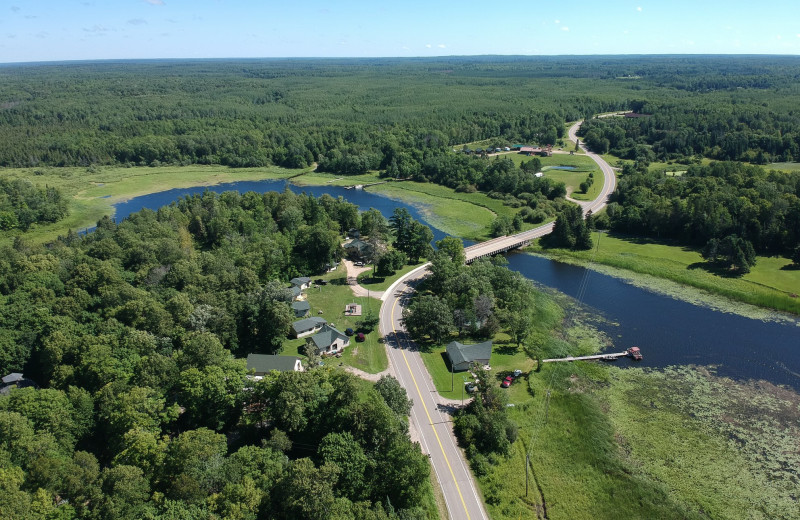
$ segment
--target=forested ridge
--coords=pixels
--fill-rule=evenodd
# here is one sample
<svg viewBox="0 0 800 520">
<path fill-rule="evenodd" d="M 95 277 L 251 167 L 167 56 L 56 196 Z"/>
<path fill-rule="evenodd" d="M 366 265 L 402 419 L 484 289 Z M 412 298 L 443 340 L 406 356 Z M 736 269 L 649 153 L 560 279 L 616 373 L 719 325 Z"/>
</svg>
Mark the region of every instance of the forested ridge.
<svg viewBox="0 0 800 520">
<path fill-rule="evenodd" d="M 614 127 L 623 124 L 625 134 L 618 140 L 610 129 L 599 138 L 620 151 L 645 142 L 658 157 L 674 157 L 697 153 L 723 159 L 787 158 L 796 156 L 799 59 L 792 57 L 746 56 L 574 57 L 487 57 L 424 59 L 237 60 L 97 62 L 9 65 L 0 68 L 0 166 L 121 164 L 144 165 L 200 163 L 239 166 L 279 165 L 299 168 L 317 161 L 323 169 L 345 174 L 394 166 L 399 174 L 418 173 L 425 159 L 443 152 L 446 147 L 483 139 L 546 144 L 562 136 L 564 123 L 607 111 L 630 110 L 652 114 L 654 118 L 598 123 Z"/>
<path fill-rule="evenodd" d="M 340 371 L 314 365 L 309 373 L 274 373 L 257 382 L 247 380 L 243 355 L 278 352 L 293 320 L 286 280 L 296 275 L 315 273 L 323 264 L 339 257 L 341 231 L 360 225 L 356 206 L 328 196 L 318 198 L 286 193 L 210 193 L 188 197 L 157 211 L 144 210 L 117 224 L 106 218 L 86 237 L 72 233 L 46 246 L 28 245 L 22 238 L 0 252 L 0 373 L 21 372 L 40 387 L 15 388 L 0 397 L 0 517 L 27 519 L 256 518 L 371 519 L 427 518 L 432 510 L 428 460 L 408 437 L 406 392 L 391 377 L 374 386 Z"/>
</svg>

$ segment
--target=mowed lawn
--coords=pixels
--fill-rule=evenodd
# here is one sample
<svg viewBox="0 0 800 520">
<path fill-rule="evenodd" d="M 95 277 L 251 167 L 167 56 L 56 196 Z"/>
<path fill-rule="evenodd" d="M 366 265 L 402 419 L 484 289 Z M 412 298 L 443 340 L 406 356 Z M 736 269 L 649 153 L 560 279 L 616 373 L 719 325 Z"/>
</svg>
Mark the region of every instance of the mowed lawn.
<svg viewBox="0 0 800 520">
<path fill-rule="evenodd" d="M 441 396 L 451 399 L 469 398 L 469 394 L 461 391 L 466 381 L 474 380 L 468 371 L 457 371 L 451 375 L 449 361 L 446 356 L 446 345 L 434 347 L 426 351 L 421 351 L 421 356 L 432 378 L 436 389 Z M 503 379 L 517 369 L 522 370 L 524 378 L 534 368 L 535 362 L 527 356 L 522 348 L 518 348 L 505 333 L 500 333 L 495 336 L 490 361 L 490 382 L 499 386 Z M 517 381 L 507 389 L 511 403 L 523 401 L 526 397 L 525 385 Z M 464 343 L 474 343 L 469 340 Z"/>
<path fill-rule="evenodd" d="M 409 272 L 424 264 L 426 260 L 422 259 L 419 263 L 405 266 L 401 269 L 397 271 L 392 275 L 383 277 L 384 276 L 373 276 L 374 265 L 369 271 L 362 272 L 358 278 L 359 285 L 371 291 L 385 291 L 397 280 Z"/>
<path fill-rule="evenodd" d="M 346 285 L 346 275 L 344 267 L 341 263 L 337 270 L 314 279 L 320 278 L 329 281 L 328 285 L 312 287 L 304 291 L 311 306 L 311 316 L 323 317 L 333 326 L 344 333 L 348 327 L 357 330 L 357 323 L 371 310 L 376 317 L 379 313 L 381 301 L 373 298 L 358 298 L 354 296 L 350 286 Z M 377 328 L 366 335 L 364 342 L 356 342 L 354 337 L 351 337 L 350 345 L 345 349 L 341 358 L 331 357 L 323 359 L 325 363 L 334 365 L 345 364 L 370 373 L 378 373 L 388 368 L 388 360 L 384 345 L 379 341 L 380 337 Z M 297 339 L 287 339 L 284 344 L 282 355 L 303 356 L 308 337 Z M 351 303 L 361 304 L 362 308 L 362 317 L 352 317 L 344 315 L 345 306 Z"/>
</svg>

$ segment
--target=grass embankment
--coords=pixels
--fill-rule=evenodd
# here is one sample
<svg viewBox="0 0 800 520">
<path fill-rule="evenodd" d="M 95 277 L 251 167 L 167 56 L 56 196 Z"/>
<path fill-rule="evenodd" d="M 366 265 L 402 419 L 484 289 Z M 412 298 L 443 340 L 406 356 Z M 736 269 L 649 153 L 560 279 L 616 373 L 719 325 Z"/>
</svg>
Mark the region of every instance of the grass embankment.
<svg viewBox="0 0 800 520">
<path fill-rule="evenodd" d="M 777 257 L 759 257 L 751 272 L 741 277 L 724 277 L 707 270 L 706 264 L 699 252 L 676 244 L 672 242 L 602 233 L 593 235 L 596 247 L 590 251 L 544 250 L 537 242 L 528 249 L 561 260 L 578 262 L 584 264 L 592 262 L 672 281 L 740 302 L 772 309 L 800 314 L 800 298 L 791 296 L 800 294 L 800 270 L 786 269 L 792 261 Z M 651 280 L 643 284 L 658 290 L 658 283 Z"/>
<path fill-rule="evenodd" d="M 373 270 L 367 271 L 359 275 L 358 280 L 359 285 L 371 291 L 385 291 L 397 280 L 409 272 L 415 269 L 426 262 L 426 259 L 421 259 L 418 263 L 404 266 L 403 268 L 397 271 L 392 275 L 383 277 L 381 276 L 373 276 Z"/>
<path fill-rule="evenodd" d="M 339 330 L 343 332 L 349 327 L 357 330 L 356 322 L 362 320 L 369 310 L 378 315 L 381 301 L 373 298 L 354 297 L 352 290 L 346 283 L 346 273 L 341 263 L 337 270 L 318 277 L 329 282 L 328 285 L 313 287 L 304 291 L 311 306 L 311 316 L 319 316 L 324 318 Z M 378 373 L 388 368 L 388 360 L 384 346 L 379 340 L 378 328 L 365 335 L 365 342 L 357 342 L 352 338 L 349 346 L 345 349 L 341 358 L 325 358 L 324 363 L 334 365 L 345 364 L 369 373 Z M 289 339 L 284 342 L 282 354 L 287 355 L 304 357 L 304 347 L 307 342 L 307 337 L 296 339 Z M 362 308 L 362 316 L 344 316 L 344 310 L 346 305 L 352 303 L 360 304 Z"/>
<path fill-rule="evenodd" d="M 25 168 L 0 170 L 0 176 L 11 179 L 24 178 L 40 186 L 53 186 L 60 189 L 69 201 L 70 216 L 56 223 L 44 225 L 35 225 L 22 235 L 33 243 L 42 243 L 66 234 L 69 229 L 78 230 L 93 226 L 102 216 L 114 214 L 114 204 L 134 197 L 176 188 L 184 188 L 240 181 L 288 178 L 303 170 L 289 170 L 277 167 L 232 169 L 227 167 L 194 165 L 190 166 L 141 167 L 129 168 L 122 167 L 82 168 Z M 10 243 L 20 232 L 0 232 L 0 244 Z"/>
<path fill-rule="evenodd" d="M 429 224 L 450 235 L 473 240 L 487 239 L 490 225 L 498 215 L 514 216 L 518 210 L 504 205 L 501 200 L 493 199 L 482 193 L 459 193 L 450 188 L 430 183 L 422 183 L 406 181 L 377 185 L 368 189 L 374 193 L 397 199 L 416 206 L 424 215 Z"/>
</svg>

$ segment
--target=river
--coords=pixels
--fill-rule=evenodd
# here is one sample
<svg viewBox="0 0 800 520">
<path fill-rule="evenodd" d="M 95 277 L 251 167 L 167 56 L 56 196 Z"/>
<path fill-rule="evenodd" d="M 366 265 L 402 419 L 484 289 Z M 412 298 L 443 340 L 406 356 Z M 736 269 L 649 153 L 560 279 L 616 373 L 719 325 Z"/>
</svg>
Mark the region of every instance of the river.
<svg viewBox="0 0 800 520">
<path fill-rule="evenodd" d="M 634 345 L 641 346 L 644 356 L 642 366 L 655 367 L 690 364 L 715 366 L 718 374 L 740 380 L 761 379 L 800 391 L 800 325 L 786 321 L 764 321 L 718 311 L 665 296 L 598 272 L 536 256 L 520 253 L 512 253 L 507 256 L 510 268 L 541 284 L 555 289 L 571 297 L 578 297 L 582 291 L 581 301 L 602 318 L 597 325 L 614 343 L 610 351 L 619 351 Z M 116 205 L 116 220 L 121 219 L 144 208 L 155 209 L 173 202 L 184 196 L 209 190 L 219 192 L 228 190 L 265 192 L 283 190 L 287 183 L 283 180 L 231 182 L 214 186 L 177 189 L 138 197 Z M 421 208 L 363 190 L 348 190 L 335 186 L 298 186 L 287 184 L 296 193 L 307 193 L 317 196 L 327 193 L 335 197 L 341 196 L 364 211 L 374 206 L 388 218 L 397 207 L 406 207 L 415 219 L 425 221 Z M 436 241 L 447 235 L 432 227 Z M 631 363 L 627 358 L 616 362 L 622 366 Z"/>
</svg>

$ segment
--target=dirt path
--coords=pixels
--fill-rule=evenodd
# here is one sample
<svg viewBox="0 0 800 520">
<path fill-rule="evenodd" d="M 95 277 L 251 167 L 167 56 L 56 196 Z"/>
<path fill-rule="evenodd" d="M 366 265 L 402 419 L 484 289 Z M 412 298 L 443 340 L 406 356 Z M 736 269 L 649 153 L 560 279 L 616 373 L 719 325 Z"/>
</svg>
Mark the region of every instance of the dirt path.
<svg viewBox="0 0 800 520">
<path fill-rule="evenodd" d="M 353 262 L 349 260 L 343 260 L 346 268 L 348 283 L 352 280 L 354 283 L 350 284 L 351 289 L 356 297 L 371 297 L 380 299 L 383 295 L 385 291 L 375 291 L 366 289 L 357 283 L 358 275 L 370 269 L 368 266 L 360 267 L 355 266 Z"/>
</svg>

